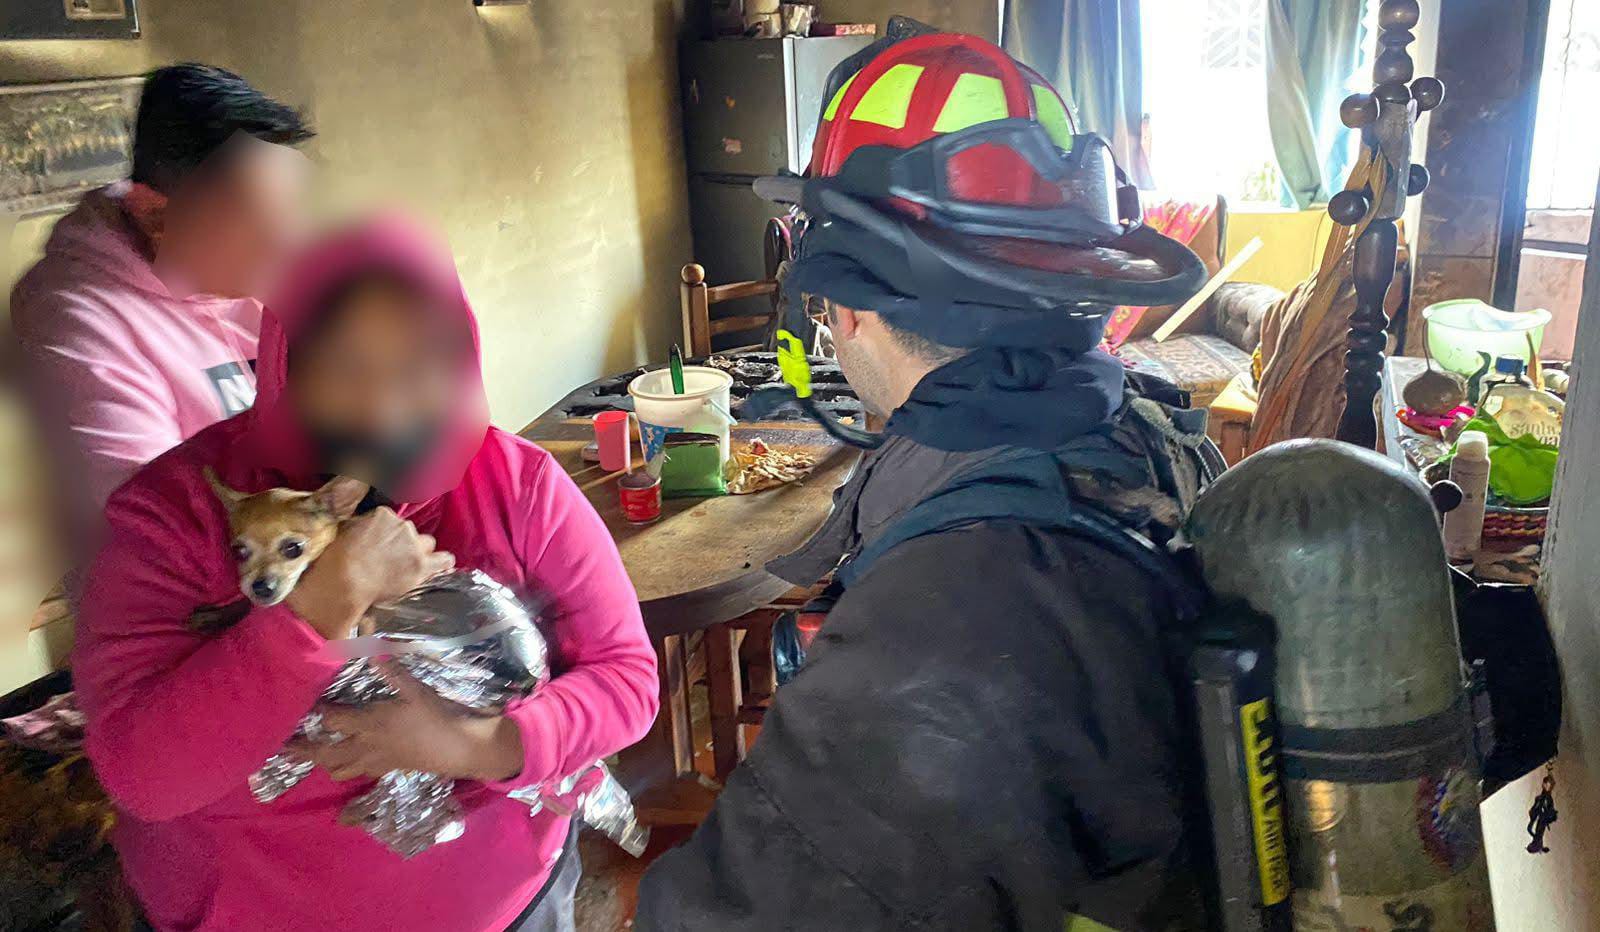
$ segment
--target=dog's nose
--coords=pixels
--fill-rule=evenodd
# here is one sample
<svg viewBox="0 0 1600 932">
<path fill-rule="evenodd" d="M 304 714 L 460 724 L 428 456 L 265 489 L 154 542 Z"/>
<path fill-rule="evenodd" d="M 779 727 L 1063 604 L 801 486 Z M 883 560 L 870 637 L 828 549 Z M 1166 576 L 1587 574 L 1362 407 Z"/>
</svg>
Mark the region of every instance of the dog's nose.
<svg viewBox="0 0 1600 932">
<path fill-rule="evenodd" d="M 275 596 L 277 588 L 277 584 L 274 580 L 266 578 L 259 578 L 251 583 L 251 590 L 256 598 L 263 601 L 269 600 Z"/>
</svg>

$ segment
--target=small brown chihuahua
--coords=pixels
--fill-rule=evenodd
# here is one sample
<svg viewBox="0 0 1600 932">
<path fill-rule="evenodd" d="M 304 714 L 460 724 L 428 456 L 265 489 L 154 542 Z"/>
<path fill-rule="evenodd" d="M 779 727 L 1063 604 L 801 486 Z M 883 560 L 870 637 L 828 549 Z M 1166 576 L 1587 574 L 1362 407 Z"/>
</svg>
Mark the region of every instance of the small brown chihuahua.
<svg viewBox="0 0 1600 932">
<path fill-rule="evenodd" d="M 250 602 L 261 607 L 276 605 L 287 597 L 306 570 L 336 538 L 342 522 L 350 518 L 370 488 L 359 480 L 337 477 L 315 491 L 305 492 L 275 487 L 252 495 L 229 488 L 207 467 L 205 477 L 228 511 L 232 553 L 239 566 L 241 591 Z"/>
</svg>

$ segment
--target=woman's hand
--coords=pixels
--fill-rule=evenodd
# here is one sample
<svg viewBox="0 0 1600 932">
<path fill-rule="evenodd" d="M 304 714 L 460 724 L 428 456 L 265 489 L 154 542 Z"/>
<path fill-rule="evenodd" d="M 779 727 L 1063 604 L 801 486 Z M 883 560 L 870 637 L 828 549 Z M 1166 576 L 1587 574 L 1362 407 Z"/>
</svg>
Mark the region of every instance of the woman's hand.
<svg viewBox="0 0 1600 932">
<path fill-rule="evenodd" d="M 502 716 L 478 716 L 441 697 L 417 681 L 402 666 L 390 661 L 378 664 L 379 671 L 398 694 L 394 699 L 379 701 L 360 708 L 323 706 L 323 728 L 345 736 L 337 743 L 293 742 L 291 750 L 326 770 L 336 781 L 380 776 L 392 770 L 414 770 L 459 779 L 498 781 L 516 777 L 523 765 L 524 754 L 520 733 L 514 722 Z"/>
<path fill-rule="evenodd" d="M 436 573 L 446 572 L 454 568 L 454 556 L 438 549 L 434 537 L 418 533 L 413 523 L 383 506 L 367 515 L 344 522 L 336 539 L 311 566 L 285 599 L 289 607 L 327 640 L 347 638 L 358 621 L 376 602 L 402 595 Z"/>
</svg>

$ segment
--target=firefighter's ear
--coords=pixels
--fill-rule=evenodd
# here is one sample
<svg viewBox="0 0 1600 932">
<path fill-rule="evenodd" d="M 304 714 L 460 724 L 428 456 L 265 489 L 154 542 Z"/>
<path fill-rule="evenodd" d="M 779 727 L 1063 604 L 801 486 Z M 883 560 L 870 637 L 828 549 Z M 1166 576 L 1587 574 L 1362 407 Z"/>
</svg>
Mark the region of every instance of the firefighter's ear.
<svg viewBox="0 0 1600 932">
<path fill-rule="evenodd" d="M 828 326 L 836 340 L 852 340 L 860 333 L 862 319 L 856 311 L 835 302 L 829 301 L 826 306 Z"/>
</svg>

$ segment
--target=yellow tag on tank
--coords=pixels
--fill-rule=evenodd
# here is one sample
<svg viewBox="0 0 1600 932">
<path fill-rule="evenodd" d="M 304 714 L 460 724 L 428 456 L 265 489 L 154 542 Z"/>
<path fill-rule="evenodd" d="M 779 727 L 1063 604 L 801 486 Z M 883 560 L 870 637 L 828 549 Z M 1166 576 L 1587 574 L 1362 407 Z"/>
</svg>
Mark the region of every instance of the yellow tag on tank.
<svg viewBox="0 0 1600 932">
<path fill-rule="evenodd" d="M 796 336 L 785 329 L 778 329 L 777 334 L 777 356 L 781 374 L 785 382 L 793 388 L 797 398 L 807 398 L 811 393 L 811 372 L 803 342 Z"/>
<path fill-rule="evenodd" d="M 1244 705 L 1239 709 L 1247 783 L 1263 901 L 1263 905 L 1270 906 L 1283 902 L 1290 895 L 1290 887 L 1282 788 L 1275 771 L 1277 750 L 1274 746 L 1272 708 L 1269 700 L 1261 699 Z"/>
</svg>

